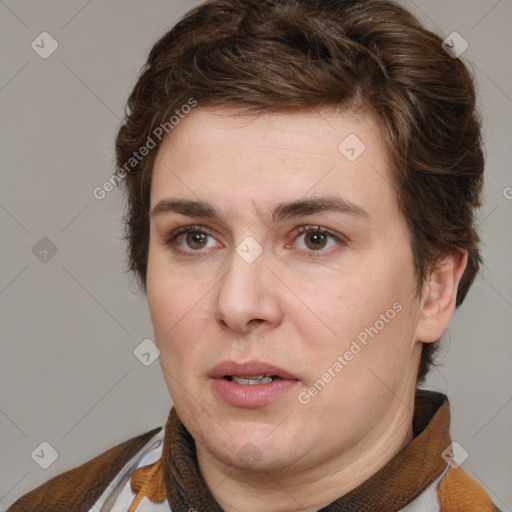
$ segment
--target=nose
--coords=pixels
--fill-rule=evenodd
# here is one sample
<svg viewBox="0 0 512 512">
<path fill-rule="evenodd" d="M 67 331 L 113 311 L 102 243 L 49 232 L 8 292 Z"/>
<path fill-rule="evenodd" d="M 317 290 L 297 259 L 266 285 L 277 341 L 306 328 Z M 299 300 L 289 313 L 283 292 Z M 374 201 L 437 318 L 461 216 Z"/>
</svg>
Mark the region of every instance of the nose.
<svg viewBox="0 0 512 512">
<path fill-rule="evenodd" d="M 283 311 L 279 287 L 281 283 L 267 266 L 268 262 L 264 251 L 255 261 L 248 263 L 238 253 L 234 251 L 230 263 L 230 269 L 220 281 L 215 298 L 214 311 L 214 317 L 224 328 L 228 327 L 239 334 L 244 334 L 249 332 L 260 325 L 266 324 L 269 328 L 277 326 L 282 320 Z"/>
</svg>

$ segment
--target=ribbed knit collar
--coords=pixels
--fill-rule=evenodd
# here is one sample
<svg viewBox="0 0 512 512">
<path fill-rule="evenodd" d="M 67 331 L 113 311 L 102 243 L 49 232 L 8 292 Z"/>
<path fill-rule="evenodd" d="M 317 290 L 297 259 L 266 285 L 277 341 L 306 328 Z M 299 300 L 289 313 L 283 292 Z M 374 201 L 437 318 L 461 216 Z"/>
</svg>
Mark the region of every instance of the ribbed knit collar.
<svg viewBox="0 0 512 512">
<path fill-rule="evenodd" d="M 448 400 L 444 394 L 417 389 L 413 422 L 414 439 L 393 458 L 389 461 L 387 465 L 355 489 L 323 508 L 318 512 L 342 512 L 346 511 L 373 512 L 377 510 L 398 511 L 414 499 L 439 477 L 446 467 L 446 463 L 441 454 L 451 443 L 449 432 L 450 413 Z M 198 465 L 194 440 L 172 407 L 165 429 L 163 456 L 165 483 L 167 490 L 167 498 L 173 512 L 189 512 L 193 510 L 201 512 L 224 512 L 213 497 L 201 477 Z"/>
</svg>

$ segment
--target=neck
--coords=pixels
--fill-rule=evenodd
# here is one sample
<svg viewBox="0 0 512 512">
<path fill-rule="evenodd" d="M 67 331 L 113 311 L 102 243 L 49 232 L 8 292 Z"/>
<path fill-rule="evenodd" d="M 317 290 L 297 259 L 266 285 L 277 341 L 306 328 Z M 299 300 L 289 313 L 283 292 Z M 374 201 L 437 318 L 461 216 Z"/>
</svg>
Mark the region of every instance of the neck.
<svg viewBox="0 0 512 512">
<path fill-rule="evenodd" d="M 414 398 L 412 395 L 407 407 L 397 400 L 397 407 L 390 412 L 385 423 L 379 425 L 363 440 L 349 450 L 326 457 L 305 468 L 299 462 L 293 467 L 252 473 L 225 465 L 199 446 L 197 446 L 198 463 L 203 477 L 212 494 L 225 512 L 260 512 L 264 510 L 271 512 L 314 512 L 348 493 L 367 480 L 381 469 L 405 446 L 413 439 L 412 418 L 414 406 Z"/>
</svg>

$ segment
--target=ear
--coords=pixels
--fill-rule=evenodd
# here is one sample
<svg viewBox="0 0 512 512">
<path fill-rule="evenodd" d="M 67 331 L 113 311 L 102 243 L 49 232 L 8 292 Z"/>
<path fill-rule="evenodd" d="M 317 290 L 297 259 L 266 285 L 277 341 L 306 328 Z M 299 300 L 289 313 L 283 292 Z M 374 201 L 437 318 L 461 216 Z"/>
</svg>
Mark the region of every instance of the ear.
<svg viewBox="0 0 512 512">
<path fill-rule="evenodd" d="M 468 256 L 467 251 L 461 250 L 451 253 L 443 258 L 432 272 L 423 290 L 422 303 L 419 322 L 416 331 L 415 339 L 420 342 L 431 343 L 439 340 L 447 328 L 455 310 L 458 285 L 466 267 Z"/>
</svg>

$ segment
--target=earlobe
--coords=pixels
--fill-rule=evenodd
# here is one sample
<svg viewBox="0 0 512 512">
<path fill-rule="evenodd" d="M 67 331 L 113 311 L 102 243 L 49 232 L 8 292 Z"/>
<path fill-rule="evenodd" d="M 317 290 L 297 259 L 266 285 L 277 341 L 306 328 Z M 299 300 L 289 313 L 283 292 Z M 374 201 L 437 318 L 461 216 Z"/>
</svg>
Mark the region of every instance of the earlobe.
<svg viewBox="0 0 512 512">
<path fill-rule="evenodd" d="M 419 322 L 416 331 L 415 339 L 420 342 L 431 343 L 439 340 L 448 326 L 454 312 L 456 300 L 458 285 L 466 267 L 468 255 L 466 250 L 458 250 L 448 255 L 440 261 L 432 272 L 427 283 L 425 283 Z"/>
</svg>

